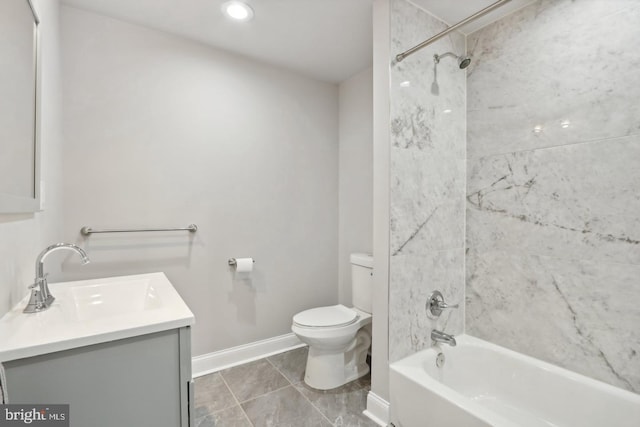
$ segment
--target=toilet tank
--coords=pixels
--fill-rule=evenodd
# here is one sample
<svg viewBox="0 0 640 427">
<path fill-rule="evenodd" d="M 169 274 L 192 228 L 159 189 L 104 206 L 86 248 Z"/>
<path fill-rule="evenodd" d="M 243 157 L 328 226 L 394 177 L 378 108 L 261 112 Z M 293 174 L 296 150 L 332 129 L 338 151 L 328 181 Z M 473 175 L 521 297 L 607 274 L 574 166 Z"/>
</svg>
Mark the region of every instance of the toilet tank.
<svg viewBox="0 0 640 427">
<path fill-rule="evenodd" d="M 361 253 L 355 253 L 350 255 L 351 269 L 352 298 L 353 306 L 367 313 L 372 313 L 373 278 L 373 258 L 371 254 Z"/>
</svg>

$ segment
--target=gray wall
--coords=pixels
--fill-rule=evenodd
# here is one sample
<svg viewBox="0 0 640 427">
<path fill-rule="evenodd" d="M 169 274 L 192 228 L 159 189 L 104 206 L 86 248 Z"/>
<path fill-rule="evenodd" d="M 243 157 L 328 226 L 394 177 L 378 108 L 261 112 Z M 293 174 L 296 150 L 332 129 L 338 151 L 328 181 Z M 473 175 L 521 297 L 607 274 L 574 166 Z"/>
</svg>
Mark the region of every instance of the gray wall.
<svg viewBox="0 0 640 427">
<path fill-rule="evenodd" d="M 44 187 L 44 195 L 43 211 L 35 213 L 14 215 L 0 214 L 0 317 L 4 314 L 23 297 L 28 293 L 27 286 L 33 283 L 35 259 L 39 252 L 50 244 L 61 240 L 63 235 L 61 230 L 62 218 L 61 139 L 60 118 L 60 87 L 58 5 L 58 0 L 33 0 L 40 19 L 42 57 L 41 120 L 41 176 Z M 47 270 L 54 272 L 62 258 L 56 254 L 47 261 Z"/>
<path fill-rule="evenodd" d="M 352 299 L 350 254 L 356 252 L 372 252 L 373 208 L 373 85 L 372 68 L 368 68 L 339 84 L 339 229 L 338 233 L 339 239 L 338 259 L 339 271 L 339 297 L 341 304 L 352 305 Z"/>
<path fill-rule="evenodd" d="M 291 332 L 291 316 L 300 310 L 338 302 L 338 87 L 207 47 L 174 36 L 72 8 L 62 8 L 64 92 L 64 232 L 87 249 L 93 263 L 80 267 L 72 257 L 64 266 L 64 279 L 68 279 L 164 271 L 197 317 L 193 333 L 194 356 Z M 194 222 L 201 228 L 194 236 L 183 233 L 78 236 L 81 226 L 108 227 L 180 226 Z M 251 281 L 235 278 L 227 264 L 228 257 L 255 257 L 256 262 Z"/>
<path fill-rule="evenodd" d="M 539 1 L 469 36 L 468 48 L 474 56 L 468 77 L 467 312 L 467 333 L 630 390 L 640 392 L 640 281 L 640 102 L 640 53 L 634 47 L 640 39 L 640 4 L 635 0 L 579 1 Z M 542 132 L 533 133 L 534 126 L 541 126 Z"/>
<path fill-rule="evenodd" d="M 450 51 L 461 52 L 465 51 L 465 37 L 455 32 L 399 63 L 392 64 L 390 83 L 390 120 L 391 124 L 390 173 L 390 259 L 389 300 L 389 354 L 392 362 L 431 345 L 430 332 L 434 328 L 453 334 L 463 332 L 463 309 L 445 312 L 437 322 L 428 319 L 425 312 L 425 302 L 432 291 L 440 290 L 450 304 L 464 302 L 464 206 L 465 184 L 465 71 L 459 70 L 455 59 L 444 58 L 437 67 L 437 80 L 435 80 L 433 54 Z M 391 0 L 390 34 L 391 51 L 394 55 L 422 42 L 427 34 L 434 34 L 446 28 L 446 24 L 404 0 Z M 433 87 L 437 83 L 438 91 Z"/>
</svg>

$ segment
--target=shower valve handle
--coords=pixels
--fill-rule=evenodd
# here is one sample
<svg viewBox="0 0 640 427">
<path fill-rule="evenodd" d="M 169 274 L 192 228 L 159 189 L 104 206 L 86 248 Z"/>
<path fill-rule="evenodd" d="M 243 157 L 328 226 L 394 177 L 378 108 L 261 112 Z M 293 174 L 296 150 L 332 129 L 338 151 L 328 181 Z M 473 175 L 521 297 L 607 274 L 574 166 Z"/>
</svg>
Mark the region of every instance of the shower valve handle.
<svg viewBox="0 0 640 427">
<path fill-rule="evenodd" d="M 448 309 L 459 308 L 459 304 L 452 305 L 448 305 L 447 303 L 442 302 L 438 302 L 438 308 L 444 309 Z"/>
<path fill-rule="evenodd" d="M 426 304 L 426 310 L 429 317 L 434 319 L 439 317 L 444 309 L 451 309 L 458 308 L 460 304 L 450 305 L 444 302 L 444 298 L 441 292 L 436 290 L 430 296 Z"/>
</svg>

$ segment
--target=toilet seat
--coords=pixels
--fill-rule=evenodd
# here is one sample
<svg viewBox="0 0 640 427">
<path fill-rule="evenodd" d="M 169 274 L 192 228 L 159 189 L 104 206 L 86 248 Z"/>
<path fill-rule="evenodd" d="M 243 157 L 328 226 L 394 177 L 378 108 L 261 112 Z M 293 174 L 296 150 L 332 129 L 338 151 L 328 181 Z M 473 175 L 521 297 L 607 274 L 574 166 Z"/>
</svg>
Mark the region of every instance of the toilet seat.
<svg viewBox="0 0 640 427">
<path fill-rule="evenodd" d="M 357 312 L 340 304 L 339 305 L 320 307 L 306 310 L 297 314 L 293 317 L 293 321 L 294 325 L 303 328 L 329 328 L 342 327 L 354 324 L 360 318 Z"/>
</svg>

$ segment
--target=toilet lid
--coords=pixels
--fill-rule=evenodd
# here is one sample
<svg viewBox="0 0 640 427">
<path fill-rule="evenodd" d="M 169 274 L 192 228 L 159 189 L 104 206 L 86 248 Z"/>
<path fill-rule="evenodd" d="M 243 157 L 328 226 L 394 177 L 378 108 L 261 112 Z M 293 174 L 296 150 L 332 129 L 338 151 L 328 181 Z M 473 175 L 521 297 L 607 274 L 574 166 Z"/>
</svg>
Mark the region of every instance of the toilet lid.
<svg viewBox="0 0 640 427">
<path fill-rule="evenodd" d="M 304 311 L 297 314 L 293 317 L 293 322 L 299 326 L 308 327 L 330 327 L 345 326 L 354 323 L 357 319 L 358 316 L 356 312 L 342 305 L 331 306 L 315 308 Z"/>
</svg>

